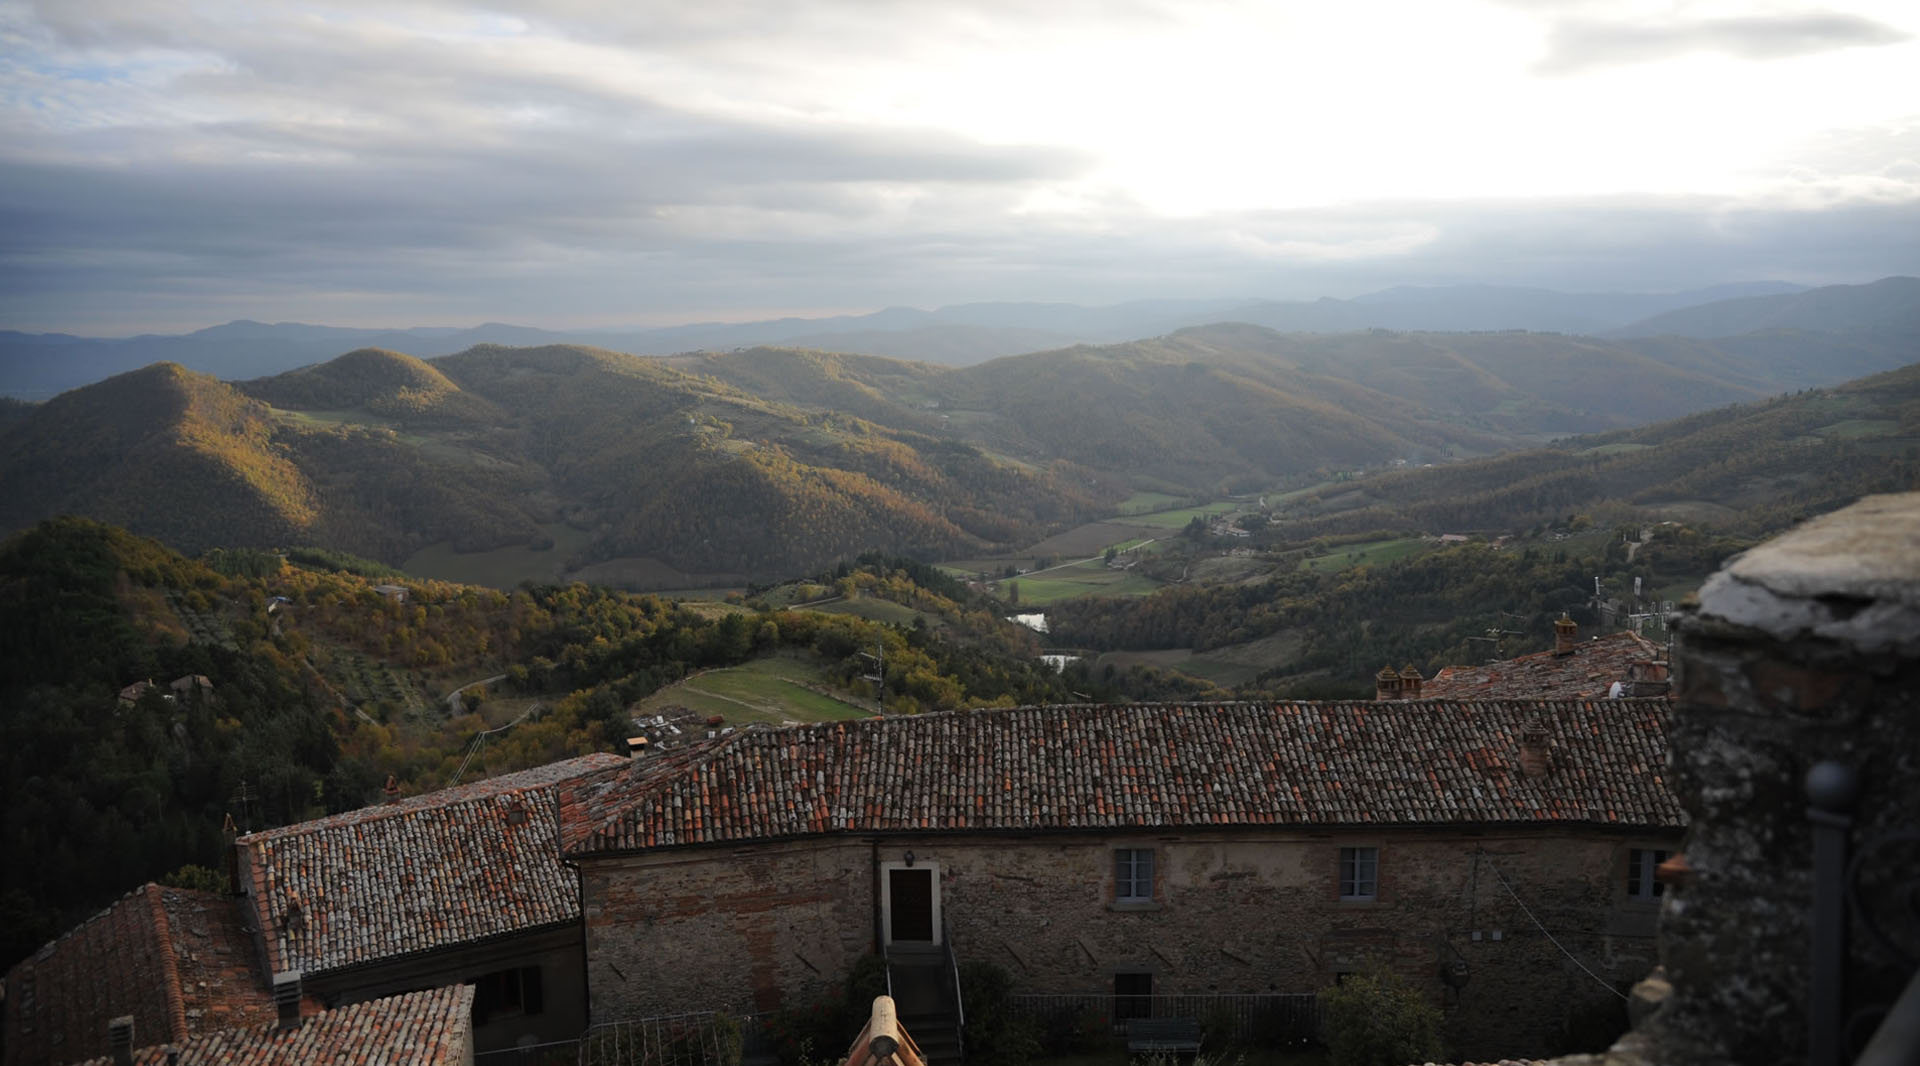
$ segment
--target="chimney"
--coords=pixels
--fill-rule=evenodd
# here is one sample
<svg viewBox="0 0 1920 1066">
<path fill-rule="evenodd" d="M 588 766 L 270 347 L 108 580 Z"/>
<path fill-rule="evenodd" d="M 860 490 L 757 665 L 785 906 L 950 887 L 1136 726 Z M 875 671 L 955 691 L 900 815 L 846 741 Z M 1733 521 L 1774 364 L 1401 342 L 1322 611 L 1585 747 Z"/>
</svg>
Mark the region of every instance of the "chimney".
<svg viewBox="0 0 1920 1066">
<path fill-rule="evenodd" d="M 1555 640 L 1554 654 L 1559 655 L 1571 654 L 1576 648 L 1578 639 L 1578 625 L 1564 611 L 1562 616 L 1554 622 Z"/>
<path fill-rule="evenodd" d="M 1400 698 L 1401 678 L 1389 665 L 1384 667 L 1376 676 L 1376 701 L 1394 700 Z"/>
<path fill-rule="evenodd" d="M 272 993 L 277 1009 L 277 1026 L 282 1030 L 298 1028 L 301 1024 L 302 979 L 300 971 L 285 971 L 274 975 L 272 979 Z"/>
<path fill-rule="evenodd" d="M 123 1015 L 111 1019 L 108 1024 L 108 1035 L 111 1059 L 115 1066 L 131 1066 L 133 1061 L 134 1017 L 130 1015 Z"/>
<path fill-rule="evenodd" d="M 1537 725 L 1531 725 L 1522 730 L 1519 757 L 1519 763 L 1524 776 L 1530 779 L 1537 779 L 1545 776 L 1551 769 L 1551 753 L 1549 748 L 1547 730 Z"/>
<path fill-rule="evenodd" d="M 1406 699 L 1420 699 L 1423 679 L 1420 673 L 1409 662 L 1399 674 L 1401 698 Z"/>
<path fill-rule="evenodd" d="M 181 1055 L 181 1049 L 176 1045 L 167 1045 L 164 1050 L 166 1066 L 178 1066 Z"/>
<path fill-rule="evenodd" d="M 646 736 L 642 735 L 627 738 L 626 742 L 628 758 L 633 758 L 645 754 L 648 749 L 650 742 Z"/>
<path fill-rule="evenodd" d="M 400 790 L 396 775 L 390 775 L 383 789 L 387 803 L 391 804 L 399 802 Z"/>
</svg>

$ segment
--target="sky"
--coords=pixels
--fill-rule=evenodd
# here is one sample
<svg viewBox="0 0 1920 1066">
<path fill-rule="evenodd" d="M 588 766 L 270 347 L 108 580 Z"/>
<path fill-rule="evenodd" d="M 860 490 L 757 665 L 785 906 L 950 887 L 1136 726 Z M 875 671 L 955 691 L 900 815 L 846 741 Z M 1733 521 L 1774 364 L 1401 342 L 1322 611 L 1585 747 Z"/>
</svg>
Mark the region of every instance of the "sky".
<svg viewBox="0 0 1920 1066">
<path fill-rule="evenodd" d="M 1340 298 L 1394 285 L 1509 284 L 1583 291 L 1670 291 L 1743 280 L 1856 283 L 1920 268 L 1920 4 L 1905 0 L 1829 4 L 1612 0 L 912 0 L 0 0 L 0 329 L 111 335 L 186 330 L 238 318 L 369 326 L 516 324 L 581 328 L 829 314 L 998 299 L 1105 304 L 1162 297 Z"/>
</svg>

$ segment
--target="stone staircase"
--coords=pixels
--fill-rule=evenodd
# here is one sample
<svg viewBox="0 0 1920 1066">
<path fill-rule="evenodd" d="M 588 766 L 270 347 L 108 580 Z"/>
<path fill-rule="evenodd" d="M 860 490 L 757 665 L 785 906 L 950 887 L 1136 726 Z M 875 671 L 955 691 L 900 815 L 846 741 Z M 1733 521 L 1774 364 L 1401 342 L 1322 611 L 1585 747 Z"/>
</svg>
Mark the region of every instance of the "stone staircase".
<svg viewBox="0 0 1920 1066">
<path fill-rule="evenodd" d="M 901 1026 L 919 1047 L 928 1066 L 962 1066 L 962 1053 L 959 1018 L 951 971 L 944 951 L 937 947 L 918 948 L 895 945 L 889 949 L 887 959 L 892 988 Z"/>
</svg>

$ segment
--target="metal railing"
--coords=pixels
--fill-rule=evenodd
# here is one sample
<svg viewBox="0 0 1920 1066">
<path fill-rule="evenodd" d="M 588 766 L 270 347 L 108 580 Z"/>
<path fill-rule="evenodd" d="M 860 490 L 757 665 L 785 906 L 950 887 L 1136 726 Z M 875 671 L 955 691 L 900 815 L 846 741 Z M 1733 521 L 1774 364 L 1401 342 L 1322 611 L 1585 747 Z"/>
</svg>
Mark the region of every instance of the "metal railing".
<svg viewBox="0 0 1920 1066">
<path fill-rule="evenodd" d="M 1812 899 L 1808 1015 L 1809 1059 L 1812 1066 L 1841 1066 L 1851 1060 L 1859 1066 L 1920 1062 L 1920 877 L 1914 876 L 1913 852 L 1920 851 L 1920 834 L 1909 829 L 1853 840 L 1854 814 L 1862 784 L 1857 768 L 1827 760 L 1812 767 L 1805 779 L 1812 839 Z M 1857 932 L 1908 979 L 1897 1001 L 1881 999 L 1893 990 L 1849 987 L 1855 964 L 1850 945 Z"/>
<path fill-rule="evenodd" d="M 731 1066 L 739 1061 L 751 1041 L 763 1027 L 761 1018 L 709 1011 L 605 1023 L 590 1027 L 579 1040 L 576 1062 L 581 1066 Z"/>
<path fill-rule="evenodd" d="M 579 1039 L 572 1039 L 477 1052 L 473 1056 L 475 1066 L 573 1066 L 578 1060 Z"/>
<path fill-rule="evenodd" d="M 1043 1032 L 1067 1029 L 1084 1021 L 1098 1023 L 1114 1034 L 1123 1032 L 1127 1018 L 1197 1018 L 1206 1028 L 1203 1038 L 1211 1045 L 1233 1043 L 1273 1048 L 1303 1047 L 1318 1042 L 1321 1016 L 1317 994 L 1267 994 L 1119 995 L 1109 992 L 1065 994 L 1016 994 L 1010 997 L 1011 1008 L 1040 1022 Z"/>
<path fill-rule="evenodd" d="M 956 1017 L 955 1041 L 960 1061 L 964 1063 L 966 1055 L 965 1050 L 965 1029 L 966 1025 L 963 988 L 958 970 L 957 957 L 954 950 L 951 926 L 944 914 L 942 920 L 942 930 L 943 944 L 952 984 L 952 994 Z"/>
</svg>

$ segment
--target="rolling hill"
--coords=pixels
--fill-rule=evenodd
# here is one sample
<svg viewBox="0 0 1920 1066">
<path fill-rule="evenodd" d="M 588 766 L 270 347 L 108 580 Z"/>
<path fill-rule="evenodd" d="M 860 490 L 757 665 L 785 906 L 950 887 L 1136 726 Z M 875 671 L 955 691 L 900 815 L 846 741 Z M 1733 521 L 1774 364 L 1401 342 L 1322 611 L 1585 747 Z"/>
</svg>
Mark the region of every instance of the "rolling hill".
<svg viewBox="0 0 1920 1066">
<path fill-rule="evenodd" d="M 1778 282 L 1753 282 L 1674 293 L 1570 293 L 1502 286 L 1398 287 L 1349 299 L 1294 300 L 1162 299 L 1093 307 L 1059 303 L 975 303 L 928 310 L 894 307 L 866 314 L 630 329 L 549 330 L 496 322 L 463 328 L 420 327 L 398 330 L 237 321 L 184 334 L 106 338 L 0 331 L 0 395 L 38 400 L 161 360 L 227 379 L 265 376 L 323 361 L 352 348 L 383 348 L 427 358 L 456 353 L 481 344 L 524 346 L 572 343 L 650 356 L 760 346 L 819 348 L 963 366 L 1009 355 L 1081 344 L 1108 344 L 1223 321 L 1248 322 L 1282 331 L 1332 333 L 1381 328 L 1416 331 L 1525 329 L 1597 334 L 1667 312 L 1736 298 L 1798 293 L 1802 287 Z M 1673 329 L 1689 333 L 1685 319 Z"/>
<path fill-rule="evenodd" d="M 1712 518 L 1718 526 L 1757 534 L 1775 531 L 1804 516 L 1832 510 L 1868 493 L 1920 488 L 1920 363 L 1840 385 L 1697 413 L 1648 426 L 1563 440 L 1551 446 L 1468 462 L 1378 475 L 1297 497 L 1275 516 L 1292 535 L 1314 536 L 1390 528 L 1454 531 L 1508 532 L 1583 511 L 1601 522 Z"/>
<path fill-rule="evenodd" d="M 1608 335 L 1619 337 L 1645 337 L 1663 335 L 1717 338 L 1781 329 L 1827 332 L 1880 334 L 1911 337 L 1920 332 L 1920 277 L 1889 277 L 1866 285 L 1830 286 L 1802 292 L 1761 295 L 1719 301 L 1668 311 L 1618 329 Z"/>
<path fill-rule="evenodd" d="M 583 346 L 477 347 L 430 361 L 364 348 L 312 367 L 231 385 L 162 363 L 0 417 L 0 527 L 14 529 L 59 512 L 100 517 L 187 549 L 315 543 L 399 565 L 420 551 L 532 553 L 487 580 L 549 579 L 578 572 L 648 588 L 780 579 L 868 549 L 950 559 L 1017 548 L 1105 513 L 1133 491 L 1248 492 L 1388 463 L 1490 454 L 1830 382 L 1837 367 L 1877 369 L 1912 359 L 1911 340 L 1772 333 L 1765 342 L 1611 341 L 1548 334 L 1366 333 L 1311 336 L 1227 323 L 1106 347 L 1081 346 L 953 368 L 861 355 L 769 348 L 646 359 Z"/>
</svg>

